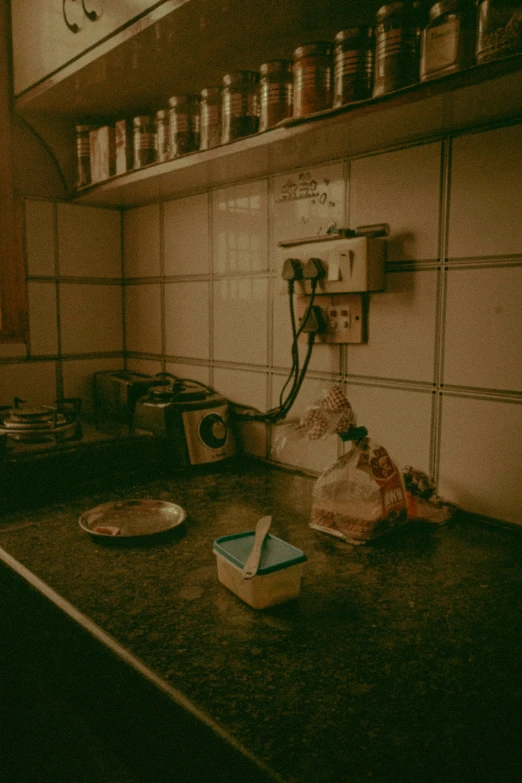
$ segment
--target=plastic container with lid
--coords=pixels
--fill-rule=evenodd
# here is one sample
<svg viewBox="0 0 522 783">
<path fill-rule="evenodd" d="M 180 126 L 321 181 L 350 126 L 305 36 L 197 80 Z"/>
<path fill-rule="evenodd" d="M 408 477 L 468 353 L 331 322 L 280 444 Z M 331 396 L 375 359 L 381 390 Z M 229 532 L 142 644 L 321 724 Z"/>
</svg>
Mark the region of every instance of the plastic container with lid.
<svg viewBox="0 0 522 783">
<path fill-rule="evenodd" d="M 345 104 L 370 97 L 372 89 L 373 73 L 373 51 L 374 47 L 373 28 L 369 27 L 357 27 L 339 31 L 335 37 L 334 60 L 334 95 L 333 106 L 338 107 Z"/>
<path fill-rule="evenodd" d="M 171 159 L 199 149 L 199 95 L 193 94 L 184 94 L 170 97 L 168 101 L 169 109 L 169 150 Z"/>
<path fill-rule="evenodd" d="M 259 567 L 256 575 L 250 579 L 243 579 L 242 569 L 253 547 L 255 536 L 255 530 L 241 533 L 220 537 L 213 542 L 213 550 L 216 556 L 219 581 L 232 592 L 255 609 L 261 609 L 294 599 L 299 595 L 303 565 L 307 559 L 302 550 L 268 533 L 262 552 Z"/>
<path fill-rule="evenodd" d="M 222 129 L 221 124 L 222 98 L 220 86 L 204 88 L 201 92 L 201 97 L 199 106 L 200 112 L 200 150 L 206 150 L 218 146 L 221 142 Z"/>
<path fill-rule="evenodd" d="M 458 71 L 474 64 L 475 36 L 475 20 L 474 9 L 469 0 L 442 0 L 431 6 L 429 14 L 430 20 L 422 35 L 421 48 L 420 77 L 421 81 L 425 81 Z"/>
<path fill-rule="evenodd" d="M 293 108 L 293 116 L 297 118 L 330 108 L 333 100 L 332 80 L 333 58 L 333 45 L 328 42 L 315 42 L 300 46 L 294 51 L 293 78 L 294 89 Z"/>
<path fill-rule="evenodd" d="M 373 97 L 377 97 L 412 84 L 418 81 L 418 75 L 417 16 L 412 5 L 402 2 L 395 2 L 383 6 L 377 11 L 375 31 L 375 51 Z"/>
<path fill-rule="evenodd" d="M 288 60 L 268 61 L 260 66 L 260 81 L 259 96 L 260 110 L 259 131 L 264 131 L 274 126 L 279 122 L 292 116 L 293 97 L 293 62 Z"/>
<path fill-rule="evenodd" d="M 522 52 L 522 4 L 513 0 L 478 0 L 478 27 L 476 47 L 476 59 L 479 64 L 491 61 Z"/>
<path fill-rule="evenodd" d="M 222 144 L 256 133 L 259 126 L 258 91 L 259 73 L 252 71 L 239 71 L 227 74 L 223 78 L 222 101 Z"/>
</svg>

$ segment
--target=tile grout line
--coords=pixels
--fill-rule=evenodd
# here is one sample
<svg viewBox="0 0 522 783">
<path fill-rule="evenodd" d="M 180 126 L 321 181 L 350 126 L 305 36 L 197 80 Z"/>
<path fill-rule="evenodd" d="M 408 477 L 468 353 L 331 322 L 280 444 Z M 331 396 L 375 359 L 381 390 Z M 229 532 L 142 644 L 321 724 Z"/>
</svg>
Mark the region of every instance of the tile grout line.
<svg viewBox="0 0 522 783">
<path fill-rule="evenodd" d="M 158 250 L 159 254 L 160 290 L 160 333 L 161 345 L 160 349 L 162 357 L 161 364 L 161 371 L 166 372 L 166 292 L 165 271 L 165 242 L 164 219 L 164 202 L 159 203 L 159 246 Z"/>
<path fill-rule="evenodd" d="M 54 256 L 54 268 L 56 279 L 56 305 L 57 327 L 57 348 L 58 360 L 56 364 L 56 391 L 57 399 L 63 398 L 64 394 L 63 369 L 62 334 L 61 305 L 59 273 L 60 269 L 59 248 L 58 217 L 58 204 L 53 201 L 53 234 Z"/>
<path fill-rule="evenodd" d="M 122 328 L 122 355 L 124 367 L 127 370 L 127 340 L 126 317 L 126 296 L 125 263 L 125 210 L 120 209 L 120 258 L 121 280 L 121 306 Z"/>
<path fill-rule="evenodd" d="M 208 225 L 207 249 L 208 257 L 208 268 L 209 272 L 208 281 L 209 286 L 208 305 L 208 339 L 209 341 L 207 363 L 208 371 L 208 382 L 210 387 L 214 388 L 214 306 L 215 286 L 214 263 L 214 247 L 213 224 L 213 190 L 207 190 L 206 194 Z"/>
<path fill-rule="evenodd" d="M 446 300 L 446 290 L 447 282 L 445 262 L 448 250 L 452 152 L 452 141 L 449 134 L 442 144 L 441 166 L 440 173 L 441 178 L 440 183 L 438 245 L 438 255 L 440 263 L 438 270 L 436 310 L 437 318 L 436 322 L 433 384 L 434 388 L 432 411 L 430 445 L 430 474 L 435 482 L 438 483 L 440 468 L 440 453 L 442 430 L 442 410 L 443 404 L 442 395 L 444 360 Z"/>
</svg>

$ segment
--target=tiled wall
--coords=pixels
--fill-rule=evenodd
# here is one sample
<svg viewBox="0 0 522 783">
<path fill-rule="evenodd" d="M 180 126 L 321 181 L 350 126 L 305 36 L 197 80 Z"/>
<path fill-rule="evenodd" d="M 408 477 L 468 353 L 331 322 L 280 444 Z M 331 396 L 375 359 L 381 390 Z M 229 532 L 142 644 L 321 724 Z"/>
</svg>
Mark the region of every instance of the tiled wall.
<svg viewBox="0 0 522 783">
<path fill-rule="evenodd" d="M 123 364 L 122 275 L 121 244 L 121 216 L 119 212 L 30 199 L 25 201 L 25 245 L 27 272 L 30 338 L 26 358 L 9 356 L 9 346 L 5 346 L 0 361 L 0 404 L 10 404 L 15 396 L 40 404 L 51 404 L 59 397 L 82 396 L 84 413 L 88 416 L 92 410 L 91 385 L 93 372 L 98 369 L 120 368 Z"/>
<path fill-rule="evenodd" d="M 357 417 L 402 465 L 411 464 L 435 476 L 441 494 L 473 512 L 522 525 L 522 488 L 519 465 L 522 448 L 522 219 L 522 125 L 515 125 L 469 133 L 347 158 L 125 212 L 123 216 L 124 328 L 121 334 L 118 212 L 29 201 L 27 234 L 31 311 L 31 361 L 8 365 L 8 372 L 19 376 L 10 386 L 13 395 L 38 366 L 40 390 L 59 384 L 67 394 L 84 390 L 91 370 L 118 364 L 122 343 L 127 351 L 127 367 L 151 373 L 164 370 L 210 383 L 229 399 L 264 410 L 276 404 L 290 365 L 290 332 L 288 310 L 279 274 L 284 254 L 277 241 L 323 233 L 329 228 L 381 222 L 390 223 L 386 292 L 370 296 L 369 339 L 366 345 L 316 346 L 308 374 L 291 415 L 298 415 L 320 390 L 337 381 L 344 385 Z M 243 427 L 244 446 L 257 455 L 316 472 L 333 462 L 342 446 L 334 437 L 308 445 L 290 442 L 278 449 L 279 426 L 271 432 L 259 423 Z M 2 360 L 0 382 L 5 383 L 6 360 Z"/>
<path fill-rule="evenodd" d="M 323 387 L 341 380 L 361 424 L 394 455 L 400 465 L 411 464 L 436 476 L 441 494 L 474 512 L 522 524 L 522 492 L 519 467 L 522 448 L 522 336 L 519 324 L 522 307 L 522 157 L 522 126 L 517 125 L 438 140 L 288 172 L 182 199 L 128 211 L 124 217 L 124 252 L 127 347 L 131 352 L 130 367 L 147 370 L 165 369 L 209 382 L 228 398 L 264 410 L 276 404 L 290 365 L 290 331 L 288 310 L 279 275 L 284 254 L 277 241 L 323 233 L 330 227 L 388 222 L 390 226 L 386 292 L 370 295 L 369 343 L 345 347 L 315 346 L 309 373 L 291 415 L 298 415 Z M 270 433 L 259 423 L 245 428 L 246 447 L 256 454 L 317 472 L 333 461 L 342 447 L 334 437 L 310 444 L 288 442 L 282 451 L 277 448 L 279 427 Z"/>
</svg>

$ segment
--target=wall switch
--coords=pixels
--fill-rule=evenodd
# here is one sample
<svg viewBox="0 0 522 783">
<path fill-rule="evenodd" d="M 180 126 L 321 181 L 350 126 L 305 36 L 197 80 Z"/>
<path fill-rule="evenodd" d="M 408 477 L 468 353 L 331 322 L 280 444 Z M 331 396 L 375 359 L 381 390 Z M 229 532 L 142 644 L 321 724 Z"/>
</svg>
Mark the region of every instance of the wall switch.
<svg viewBox="0 0 522 783">
<path fill-rule="evenodd" d="M 316 343 L 331 344 L 362 343 L 367 341 L 367 298 L 361 294 L 334 294 L 330 295 L 317 295 L 314 299 L 314 307 L 320 308 L 324 322 L 324 330 L 316 334 Z M 296 309 L 300 325 L 303 316 L 310 301 L 310 296 L 297 296 Z M 308 335 L 303 333 L 299 339 L 308 341 Z"/>
<path fill-rule="evenodd" d="M 292 247 L 292 255 L 305 266 L 312 259 L 319 259 L 326 273 L 317 283 L 317 294 L 324 294 L 379 291 L 385 290 L 385 266 L 386 242 L 384 238 L 363 236 L 352 238 L 339 238 L 332 240 L 320 240 Z M 311 293 L 311 285 L 308 279 L 296 282 L 296 292 Z"/>
</svg>

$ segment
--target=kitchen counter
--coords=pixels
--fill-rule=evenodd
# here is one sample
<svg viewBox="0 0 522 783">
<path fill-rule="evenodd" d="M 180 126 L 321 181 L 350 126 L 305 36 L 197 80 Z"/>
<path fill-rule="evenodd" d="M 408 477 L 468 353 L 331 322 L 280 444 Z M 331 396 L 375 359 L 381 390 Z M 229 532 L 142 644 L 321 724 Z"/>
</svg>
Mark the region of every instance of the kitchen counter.
<svg viewBox="0 0 522 783">
<path fill-rule="evenodd" d="M 0 561 L 22 582 L 33 581 L 32 593 L 42 593 L 76 624 L 86 625 L 89 638 L 106 647 L 137 674 L 137 695 L 143 679 L 194 720 L 226 746 L 229 742 L 254 770 L 259 760 L 259 779 L 316 783 L 378 781 L 477 781 L 506 783 L 520 779 L 522 682 L 520 673 L 522 586 L 522 535 L 518 530 L 485 524 L 461 514 L 442 528 L 416 522 L 360 548 L 312 530 L 308 525 L 313 479 L 254 462 L 233 463 L 218 470 L 142 479 L 136 474 L 121 482 L 98 476 L 89 489 L 84 486 L 61 501 L 0 515 Z M 261 612 L 251 609 L 218 583 L 212 541 L 219 536 L 253 528 L 259 516 L 273 514 L 272 532 L 302 549 L 307 556 L 299 600 Z M 83 511 L 107 500 L 150 497 L 180 503 L 188 512 L 185 533 L 144 546 L 94 540 L 80 529 L 77 519 Z M 50 640 L 62 662 L 65 637 Z M 209 783 L 222 780 L 218 759 Z M 96 652 L 89 667 L 96 673 Z"/>
</svg>

